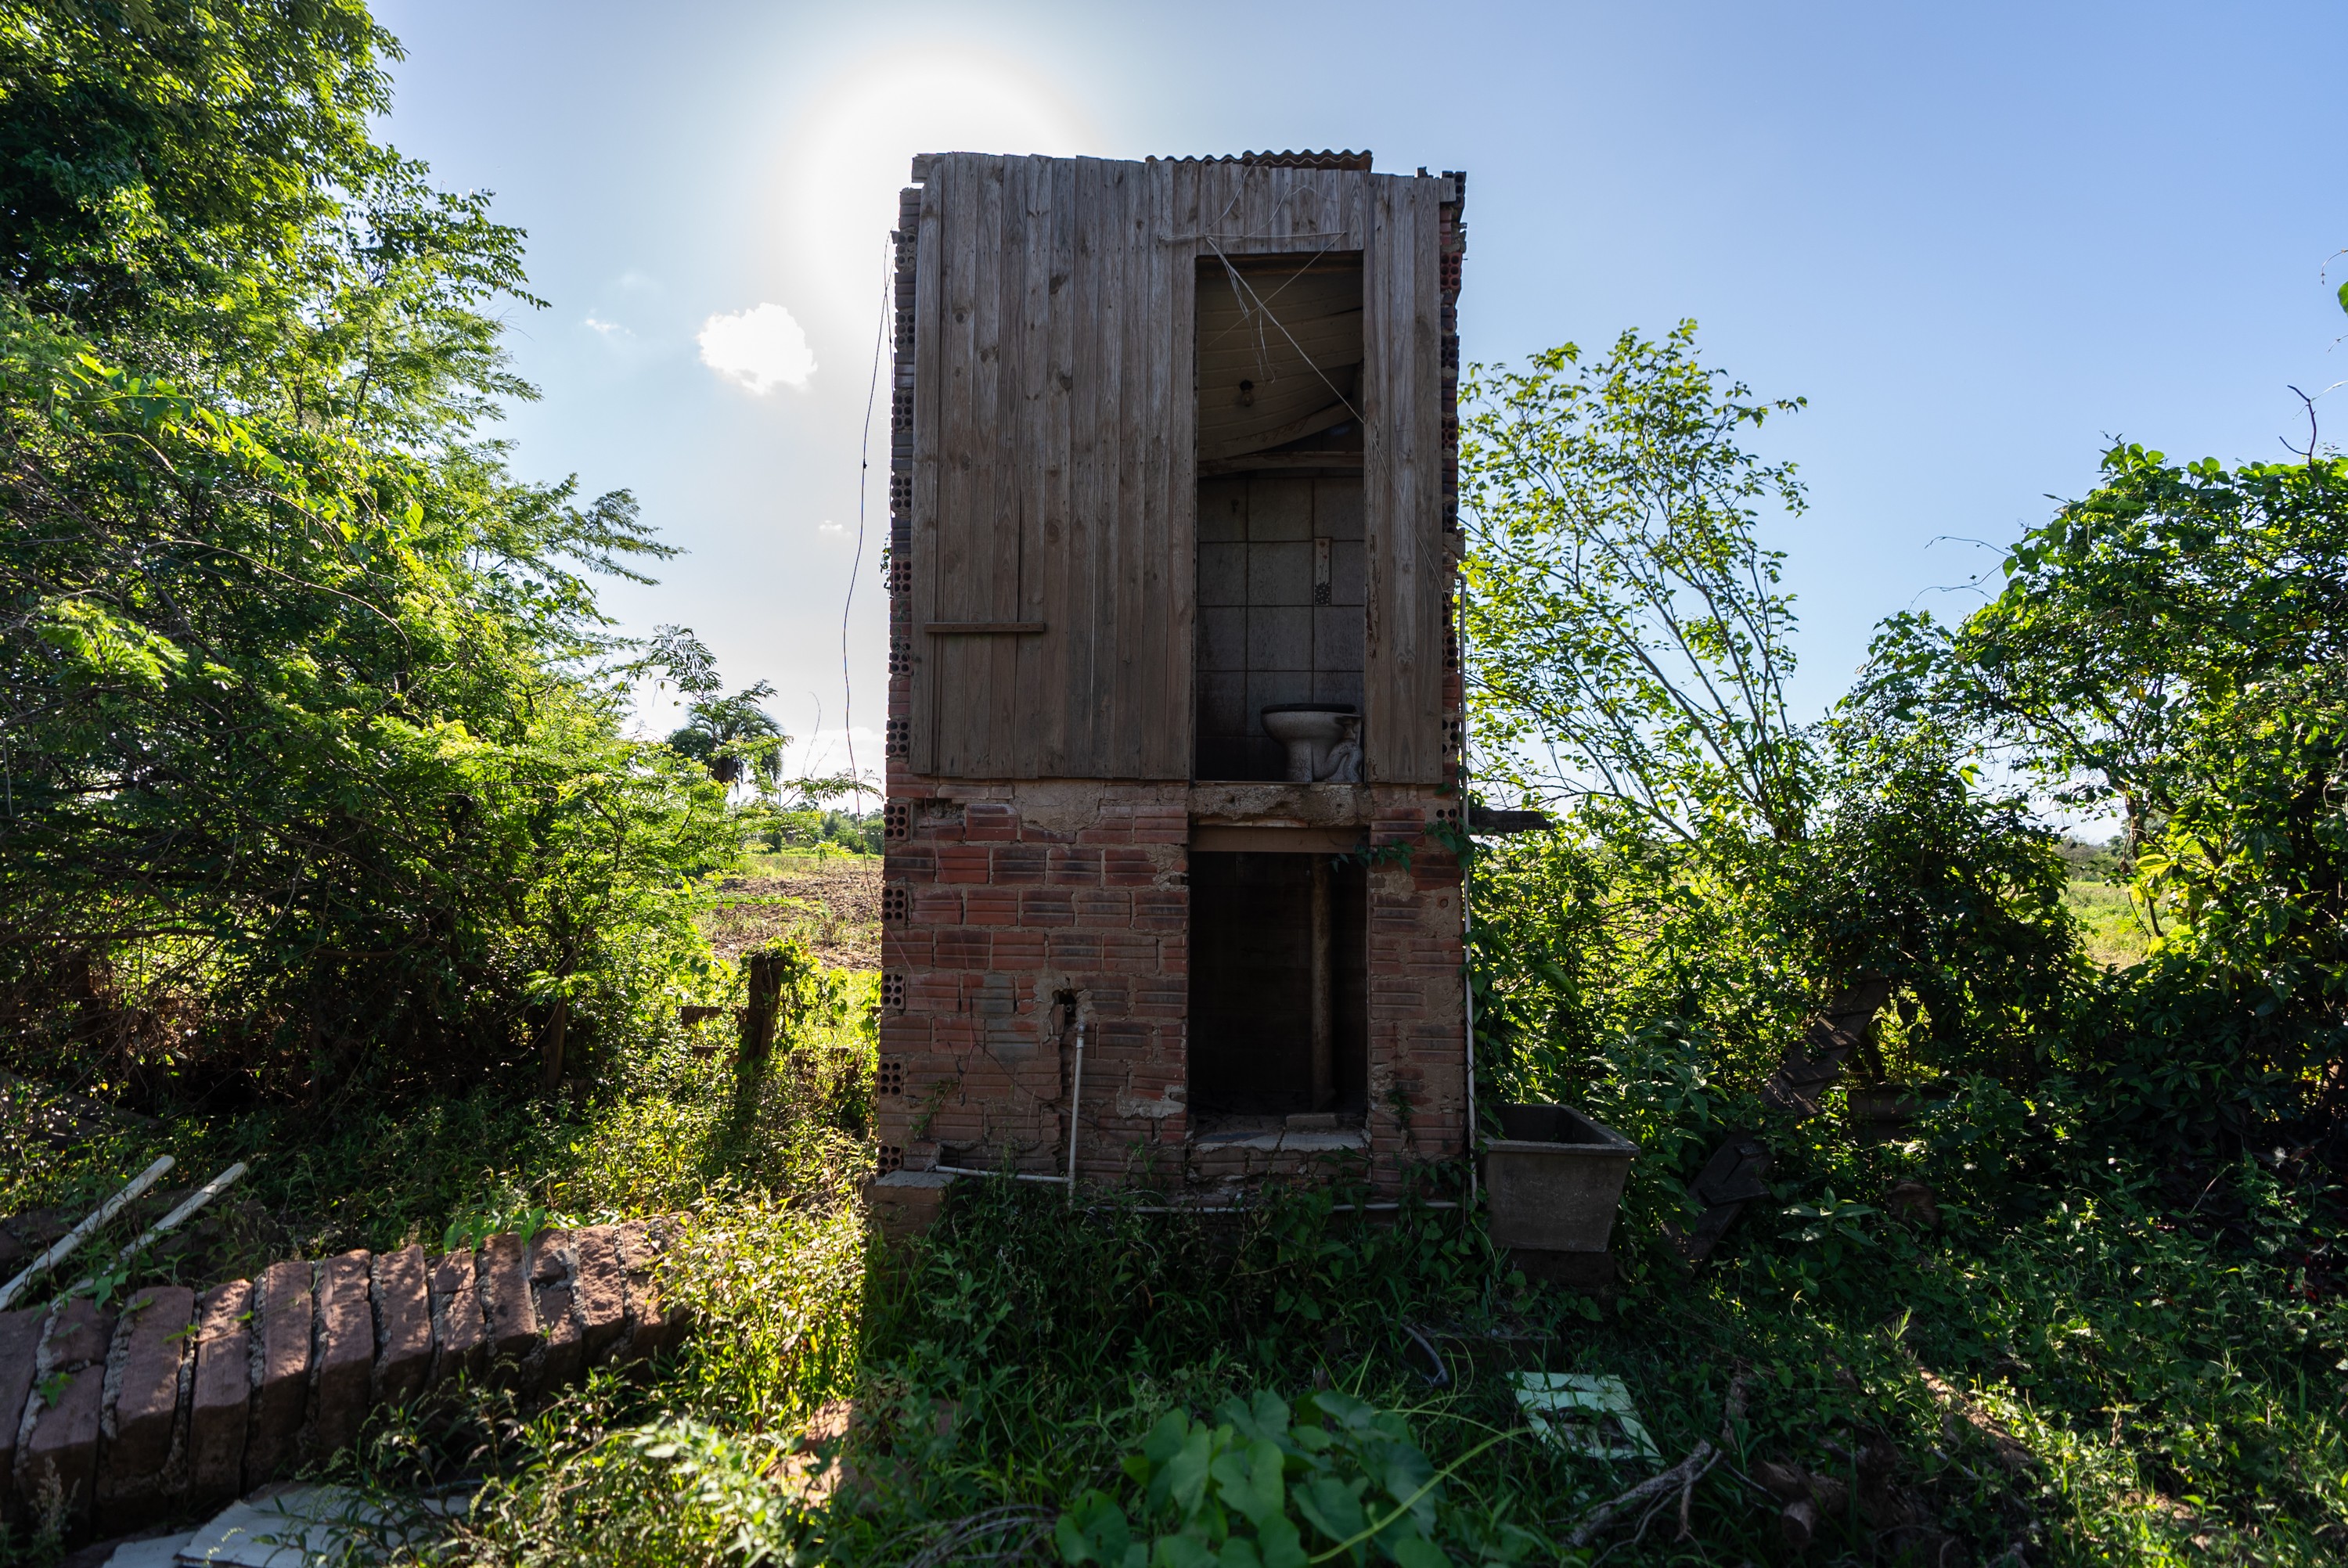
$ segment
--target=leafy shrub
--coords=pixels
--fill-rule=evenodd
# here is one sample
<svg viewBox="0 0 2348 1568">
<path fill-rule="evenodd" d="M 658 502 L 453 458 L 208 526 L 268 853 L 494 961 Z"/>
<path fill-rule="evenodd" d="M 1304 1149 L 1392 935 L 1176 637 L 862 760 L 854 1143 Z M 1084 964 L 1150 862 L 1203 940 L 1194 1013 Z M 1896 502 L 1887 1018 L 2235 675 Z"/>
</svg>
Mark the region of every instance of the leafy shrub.
<svg viewBox="0 0 2348 1568">
<path fill-rule="evenodd" d="M 1437 1542 L 1443 1477 L 1412 1440 L 1401 1418 L 1333 1390 L 1306 1396 L 1294 1409 L 1269 1391 L 1222 1404 L 1211 1423 L 1169 1410 L 1123 1463 L 1130 1486 L 1118 1497 L 1090 1489 L 1059 1517 L 1054 1536 L 1064 1563 L 1114 1568 L 1294 1568 L 1340 1556 L 1353 1563 L 1389 1561 L 1406 1568 L 1441 1568 L 1451 1561 Z"/>
</svg>

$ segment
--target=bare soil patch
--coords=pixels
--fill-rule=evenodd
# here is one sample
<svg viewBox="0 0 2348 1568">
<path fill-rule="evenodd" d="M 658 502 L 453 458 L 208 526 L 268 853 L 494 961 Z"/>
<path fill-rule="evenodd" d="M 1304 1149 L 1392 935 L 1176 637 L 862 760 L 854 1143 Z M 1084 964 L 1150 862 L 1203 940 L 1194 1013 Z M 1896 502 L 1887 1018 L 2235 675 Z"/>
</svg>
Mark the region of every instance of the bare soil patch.
<svg viewBox="0 0 2348 1568">
<path fill-rule="evenodd" d="M 882 861 L 879 856 L 750 856 L 746 872 L 713 879 L 704 886 L 706 903 L 699 920 L 719 958 L 730 960 L 763 943 L 795 934 L 806 940 L 827 967 L 855 969 L 877 968 L 880 960 L 880 898 Z"/>
</svg>

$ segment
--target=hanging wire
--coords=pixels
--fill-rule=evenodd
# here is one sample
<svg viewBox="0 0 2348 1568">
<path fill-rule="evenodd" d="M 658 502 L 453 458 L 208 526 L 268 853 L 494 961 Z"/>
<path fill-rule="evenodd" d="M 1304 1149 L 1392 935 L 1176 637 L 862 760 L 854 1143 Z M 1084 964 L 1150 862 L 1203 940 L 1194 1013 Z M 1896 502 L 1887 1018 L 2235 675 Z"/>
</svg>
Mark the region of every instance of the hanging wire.
<svg viewBox="0 0 2348 1568">
<path fill-rule="evenodd" d="M 848 753 L 850 776 L 854 782 L 852 798 L 860 814 L 862 787 L 854 748 L 852 676 L 849 638 L 850 616 L 861 568 L 861 559 L 866 538 L 869 490 L 870 431 L 877 395 L 878 374 L 889 324 L 893 264 L 891 253 L 893 236 L 884 241 L 880 311 L 860 443 L 856 548 L 841 619 L 841 650 L 844 695 L 843 731 Z"/>
</svg>

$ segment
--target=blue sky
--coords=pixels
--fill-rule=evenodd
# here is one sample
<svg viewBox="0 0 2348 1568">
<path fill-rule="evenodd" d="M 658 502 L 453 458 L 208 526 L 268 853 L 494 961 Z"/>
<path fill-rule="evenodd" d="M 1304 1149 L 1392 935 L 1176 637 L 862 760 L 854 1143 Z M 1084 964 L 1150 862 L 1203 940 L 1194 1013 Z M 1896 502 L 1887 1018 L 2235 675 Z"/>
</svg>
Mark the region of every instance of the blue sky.
<svg viewBox="0 0 2348 1568">
<path fill-rule="evenodd" d="M 951 149 L 1132 157 L 1298 147 L 1372 148 L 1382 169 L 1467 169 L 1470 243 L 1461 314 L 1467 356 L 1486 362 L 1697 318 L 1703 354 L 1764 393 L 1811 400 L 1766 446 L 1803 468 L 1810 511 L 1770 525 L 1803 612 L 1799 698 L 1816 712 L 1841 691 L 1882 614 L 1971 601 L 1941 592 L 1994 564 L 1994 547 L 2090 486 L 2106 438 L 2124 436 L 2181 456 L 2268 457 L 2305 427 L 2296 397 L 2348 377 L 2338 287 L 2348 227 L 2342 154 L 2348 11 L 2335 5 L 1313 5 L 539 4 L 391 0 L 377 14 L 406 45 L 389 135 L 451 186 L 495 190 L 499 215 L 530 230 L 532 285 L 552 308 L 513 312 L 512 352 L 546 396 L 508 421 L 523 473 L 634 491 L 682 557 L 654 589 L 615 586 L 607 601 L 632 631 L 682 621 L 705 636 L 730 681 L 771 680 L 793 734 L 841 726 L 840 618 L 854 552 L 860 450 L 889 226 L 910 153 Z M 858 731 L 877 735 L 883 698 L 883 434 L 850 637 Z M 2348 389 L 2318 405 L 2348 430 Z"/>
</svg>

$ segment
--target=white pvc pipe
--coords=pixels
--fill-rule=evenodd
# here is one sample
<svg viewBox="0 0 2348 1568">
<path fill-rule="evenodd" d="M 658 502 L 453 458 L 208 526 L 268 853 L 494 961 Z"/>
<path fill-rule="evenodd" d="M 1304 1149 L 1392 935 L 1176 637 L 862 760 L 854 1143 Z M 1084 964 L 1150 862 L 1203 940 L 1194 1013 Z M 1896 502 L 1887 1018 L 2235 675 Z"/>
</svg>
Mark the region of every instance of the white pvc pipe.
<svg viewBox="0 0 2348 1568">
<path fill-rule="evenodd" d="M 1070 1203 L 1073 1204 L 1076 1184 L 1078 1120 L 1085 1040 L 1085 1023 L 1080 1016 L 1076 1024 L 1076 1042 L 1071 1090 L 1066 1181 Z"/>
<path fill-rule="evenodd" d="M 118 1254 L 117 1263 L 127 1263 L 162 1236 L 176 1228 L 238 1180 L 250 1167 L 240 1160 L 180 1204 Z M 78 1290 L 94 1283 L 94 1278 L 87 1276 L 71 1288 Z"/>
<path fill-rule="evenodd" d="M 149 1189 L 176 1162 L 167 1154 L 160 1158 L 0 1289 L 0 1311 L 7 1308 L 30 1281 L 69 1255 L 86 1239 L 110 1221 L 122 1208 Z"/>
<path fill-rule="evenodd" d="M 1014 1180 L 1046 1183 L 1057 1184 L 1068 1180 L 1066 1176 L 1014 1172 L 991 1171 L 970 1168 L 938 1165 L 930 1168 L 941 1173 L 1000 1179 L 1006 1176 Z"/>
</svg>

